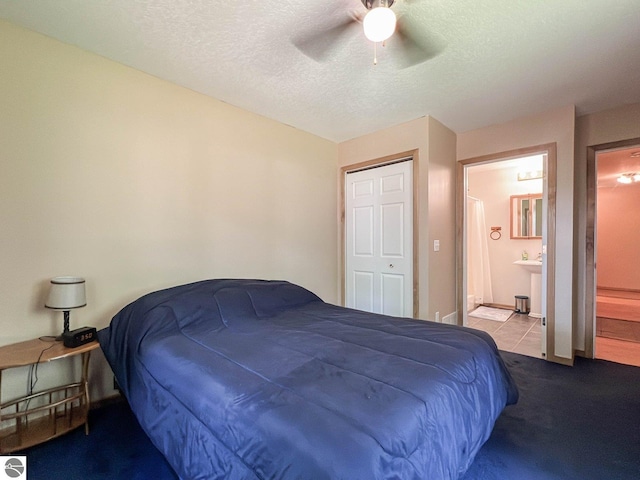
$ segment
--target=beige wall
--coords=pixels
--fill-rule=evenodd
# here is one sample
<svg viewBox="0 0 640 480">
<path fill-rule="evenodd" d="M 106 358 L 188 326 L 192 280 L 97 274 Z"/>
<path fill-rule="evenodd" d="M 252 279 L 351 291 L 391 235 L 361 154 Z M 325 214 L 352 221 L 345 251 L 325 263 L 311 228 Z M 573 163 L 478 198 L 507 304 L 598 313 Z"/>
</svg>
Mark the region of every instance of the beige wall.
<svg viewBox="0 0 640 480">
<path fill-rule="evenodd" d="M 613 188 L 598 188 L 597 195 L 597 287 L 602 288 L 627 289 L 640 291 L 640 270 L 634 266 L 629 264 L 630 260 L 638 258 L 640 239 L 640 210 L 639 206 L 640 198 L 640 184 L 636 183 L 628 185 L 619 185 Z"/>
<path fill-rule="evenodd" d="M 440 319 L 455 312 L 455 134 L 432 117 L 424 117 L 406 123 L 341 143 L 338 147 L 338 167 L 340 168 L 414 150 L 418 151 L 414 173 L 417 189 L 418 245 L 413 247 L 418 253 L 419 307 L 418 318 L 435 320 L 435 312 L 439 312 Z M 432 246 L 435 239 L 440 239 L 440 252 L 433 252 Z M 340 256 L 343 254 L 343 246 L 339 245 Z"/>
<path fill-rule="evenodd" d="M 432 117 L 428 117 L 428 155 L 426 159 L 427 178 L 422 177 L 428 189 L 427 213 L 428 237 L 426 245 L 421 245 L 422 249 L 420 253 L 427 257 L 428 262 L 425 266 L 429 275 L 428 290 L 428 318 L 435 318 L 435 312 L 439 312 L 440 320 L 450 324 L 458 321 L 455 302 L 456 283 L 456 233 L 455 229 L 456 201 L 456 134 Z M 440 250 L 436 253 L 433 248 L 434 240 L 439 240 Z M 421 203 L 421 209 L 426 206 Z"/>
<path fill-rule="evenodd" d="M 547 246 L 555 249 L 556 266 L 555 285 L 555 345 L 548 346 L 548 350 L 553 349 L 552 354 L 565 359 L 573 358 L 573 282 L 573 175 L 575 120 L 575 110 L 573 106 L 567 106 L 534 116 L 519 119 L 509 122 L 459 134 L 457 138 L 457 159 L 461 160 L 555 142 L 557 147 L 556 245 Z"/>
<path fill-rule="evenodd" d="M 124 304 L 151 290 L 206 278 L 227 277 L 282 278 L 301 284 L 330 302 L 337 302 L 336 197 L 336 144 L 223 103 L 80 50 L 0 21 L 0 172 L 0 264 L 3 270 L 0 279 L 0 345 L 61 332 L 63 314 L 43 309 L 49 278 L 60 275 L 79 275 L 87 279 L 88 306 L 71 313 L 71 329 L 90 324 L 102 329 Z M 111 395 L 111 375 L 100 352 L 94 356 L 94 397 Z M 26 371 L 15 370 L 3 377 L 3 399 L 24 394 Z M 41 365 L 39 388 L 69 375 L 71 366 Z"/>
<path fill-rule="evenodd" d="M 584 350 L 587 344 L 585 336 L 585 322 L 594 322 L 593 312 L 586 307 L 593 299 L 594 291 L 587 291 L 587 275 L 586 226 L 588 210 L 587 199 L 587 181 L 586 177 L 587 163 L 587 148 L 609 143 L 640 138 L 640 104 L 632 104 L 576 118 L 575 196 L 576 214 L 576 243 L 577 253 L 576 268 L 577 274 L 576 283 L 578 287 L 577 304 L 577 318 L 584 321 L 578 321 L 575 339 L 576 350 Z"/>
</svg>

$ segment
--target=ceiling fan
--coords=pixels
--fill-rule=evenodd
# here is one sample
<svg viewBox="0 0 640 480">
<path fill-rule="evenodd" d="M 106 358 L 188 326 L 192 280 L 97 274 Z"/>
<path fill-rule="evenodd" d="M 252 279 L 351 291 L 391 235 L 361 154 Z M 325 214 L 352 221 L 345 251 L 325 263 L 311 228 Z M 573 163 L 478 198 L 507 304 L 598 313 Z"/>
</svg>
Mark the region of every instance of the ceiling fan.
<svg viewBox="0 0 640 480">
<path fill-rule="evenodd" d="M 428 34 L 413 23 L 408 15 L 404 15 L 397 18 L 395 13 L 391 8 L 396 0 L 361 0 L 367 12 L 346 12 L 338 22 L 310 34 L 292 39 L 293 44 L 304 54 L 317 61 L 325 61 L 336 47 L 340 39 L 345 37 L 347 33 L 353 31 L 361 23 L 366 38 L 374 43 L 374 64 L 377 63 L 376 46 L 379 42 L 384 46 L 388 40 L 397 38 L 403 58 L 403 63 L 405 67 L 418 64 L 437 56 L 442 50 L 441 45 L 433 38 L 427 38 Z"/>
</svg>

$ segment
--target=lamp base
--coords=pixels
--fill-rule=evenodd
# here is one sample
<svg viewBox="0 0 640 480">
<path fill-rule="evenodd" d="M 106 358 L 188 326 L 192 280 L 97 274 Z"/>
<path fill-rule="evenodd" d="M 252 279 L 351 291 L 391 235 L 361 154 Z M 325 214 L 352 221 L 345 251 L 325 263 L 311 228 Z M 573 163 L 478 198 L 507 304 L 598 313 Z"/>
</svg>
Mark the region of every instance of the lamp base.
<svg viewBox="0 0 640 480">
<path fill-rule="evenodd" d="M 70 330 L 70 320 L 69 322 L 70 316 L 70 311 L 68 310 L 64 310 L 66 311 L 63 311 L 64 316 L 64 320 L 63 333 L 56 337 L 55 338 L 56 341 L 63 341 L 64 339 L 65 334 L 67 334 Z"/>
</svg>

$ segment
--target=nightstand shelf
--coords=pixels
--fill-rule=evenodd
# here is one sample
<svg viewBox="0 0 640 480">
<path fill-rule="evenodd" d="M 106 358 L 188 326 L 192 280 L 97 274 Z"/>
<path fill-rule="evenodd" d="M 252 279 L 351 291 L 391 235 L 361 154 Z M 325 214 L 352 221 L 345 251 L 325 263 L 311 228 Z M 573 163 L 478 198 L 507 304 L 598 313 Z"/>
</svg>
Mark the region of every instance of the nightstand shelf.
<svg viewBox="0 0 640 480">
<path fill-rule="evenodd" d="M 90 403 L 88 387 L 88 369 L 90 352 L 100 346 L 96 341 L 76 348 L 67 348 L 60 342 L 53 343 L 37 339 L 0 347 L 0 396 L 2 372 L 7 369 L 47 362 L 81 354 L 82 362 L 82 375 L 80 381 L 52 388 L 0 404 L 0 454 L 8 453 L 27 448 L 59 436 L 83 425 L 85 426 L 85 433 L 88 434 L 88 426 L 87 419 Z"/>
</svg>

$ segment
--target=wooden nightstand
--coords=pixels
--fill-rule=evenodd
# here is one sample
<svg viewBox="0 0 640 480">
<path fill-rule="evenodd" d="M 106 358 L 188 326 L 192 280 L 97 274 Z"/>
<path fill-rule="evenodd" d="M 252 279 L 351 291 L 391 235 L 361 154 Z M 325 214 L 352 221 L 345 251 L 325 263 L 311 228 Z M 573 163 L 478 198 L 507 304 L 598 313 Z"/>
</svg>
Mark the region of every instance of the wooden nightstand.
<svg viewBox="0 0 640 480">
<path fill-rule="evenodd" d="M 1 400 L 2 372 L 7 369 L 28 366 L 74 356 L 81 355 L 82 361 L 82 372 L 80 381 L 52 388 L 0 404 L 0 454 L 12 452 L 26 448 L 56 437 L 85 424 L 85 433 L 88 434 L 88 424 L 87 419 L 90 402 L 88 384 L 88 368 L 91 351 L 99 347 L 99 343 L 95 341 L 76 348 L 68 348 L 58 341 L 54 342 L 35 339 L 0 347 L 0 398 Z"/>
</svg>

